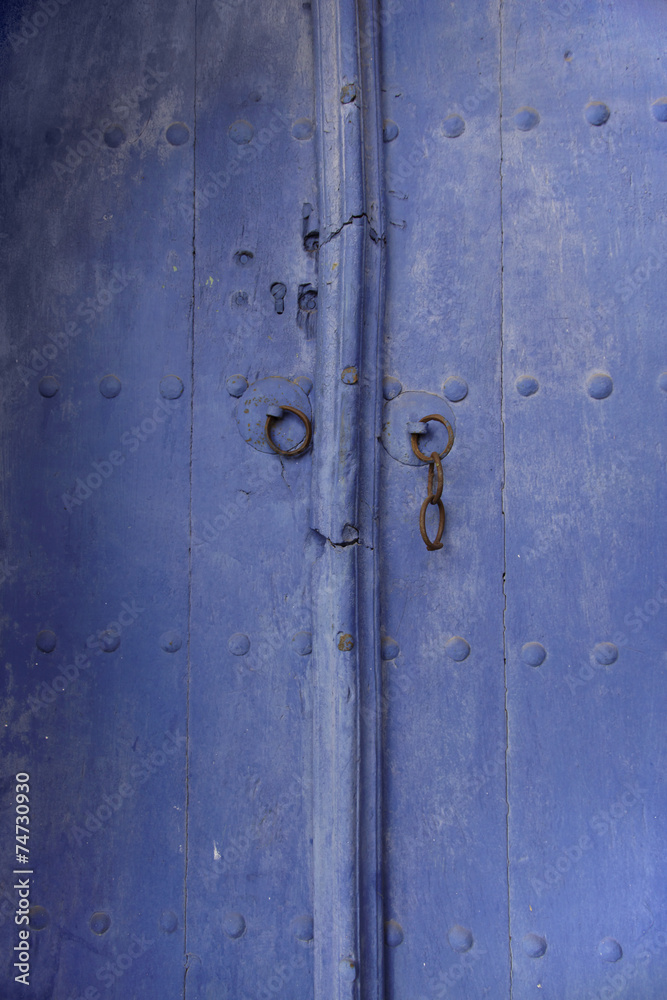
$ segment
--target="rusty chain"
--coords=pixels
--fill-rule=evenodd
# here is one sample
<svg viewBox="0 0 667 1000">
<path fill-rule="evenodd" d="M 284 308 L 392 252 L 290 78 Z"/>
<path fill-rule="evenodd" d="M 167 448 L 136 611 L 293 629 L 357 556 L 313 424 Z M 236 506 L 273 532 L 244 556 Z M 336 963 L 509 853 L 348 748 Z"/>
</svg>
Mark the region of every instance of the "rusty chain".
<svg viewBox="0 0 667 1000">
<path fill-rule="evenodd" d="M 441 459 L 449 453 L 454 442 L 454 432 L 449 422 L 439 414 L 432 414 L 420 419 L 425 424 L 432 420 L 436 420 L 444 425 L 448 432 L 448 442 L 443 452 L 439 453 L 434 450 L 429 457 L 419 449 L 417 442 L 418 434 L 411 433 L 411 442 L 413 451 L 417 458 L 429 464 L 427 489 L 428 494 L 422 504 L 420 512 L 420 533 L 428 551 L 433 551 L 443 548 L 442 537 L 445 526 L 445 510 L 441 499 L 444 481 Z M 426 512 L 429 505 L 437 506 L 439 514 L 439 520 L 435 538 L 431 542 L 426 526 Z M 434 491 L 433 487 L 434 477 L 437 473 L 437 484 Z"/>
</svg>

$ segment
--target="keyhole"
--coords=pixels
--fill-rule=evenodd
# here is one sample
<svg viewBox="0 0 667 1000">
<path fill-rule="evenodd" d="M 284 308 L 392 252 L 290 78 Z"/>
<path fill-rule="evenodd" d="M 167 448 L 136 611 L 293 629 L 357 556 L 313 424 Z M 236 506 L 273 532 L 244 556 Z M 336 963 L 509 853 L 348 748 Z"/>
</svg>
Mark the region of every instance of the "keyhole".
<svg viewBox="0 0 667 1000">
<path fill-rule="evenodd" d="M 285 285 L 279 282 L 272 284 L 270 290 L 275 302 L 275 310 L 277 314 L 282 314 L 284 311 L 284 300 L 287 290 Z"/>
</svg>

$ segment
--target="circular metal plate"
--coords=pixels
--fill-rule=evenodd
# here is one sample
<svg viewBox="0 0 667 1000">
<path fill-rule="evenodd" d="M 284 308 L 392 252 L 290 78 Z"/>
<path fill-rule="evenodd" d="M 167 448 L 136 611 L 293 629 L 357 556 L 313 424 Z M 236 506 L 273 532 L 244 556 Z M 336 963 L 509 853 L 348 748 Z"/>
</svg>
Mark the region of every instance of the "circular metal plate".
<svg viewBox="0 0 667 1000">
<path fill-rule="evenodd" d="M 455 418 L 451 408 L 443 398 L 434 393 L 418 391 L 405 391 L 386 403 L 383 412 L 382 443 L 388 453 L 395 459 L 403 464 L 418 466 L 424 465 L 415 455 L 412 449 L 408 422 L 418 422 L 425 416 L 436 413 L 444 417 L 456 431 Z M 418 437 L 419 449 L 425 454 L 429 454 L 433 451 L 443 452 L 449 439 L 447 430 L 440 422 L 432 421 L 428 425 L 427 433 Z"/>
<path fill-rule="evenodd" d="M 242 438 L 255 449 L 264 453 L 275 454 L 266 438 L 265 429 L 268 406 L 288 405 L 297 408 L 312 420 L 312 408 L 308 397 L 300 386 L 282 377 L 276 376 L 260 380 L 249 387 L 240 398 L 235 410 L 236 421 Z M 276 444 L 286 451 L 296 447 L 304 439 L 305 431 L 303 422 L 294 414 L 286 410 L 284 416 L 274 421 L 272 427 L 272 437 Z"/>
</svg>

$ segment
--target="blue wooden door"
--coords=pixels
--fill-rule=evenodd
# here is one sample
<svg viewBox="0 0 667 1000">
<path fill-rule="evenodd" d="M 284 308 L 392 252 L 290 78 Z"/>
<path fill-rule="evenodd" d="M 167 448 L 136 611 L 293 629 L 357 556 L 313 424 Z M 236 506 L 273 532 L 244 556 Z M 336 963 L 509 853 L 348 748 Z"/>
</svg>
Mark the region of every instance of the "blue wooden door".
<svg viewBox="0 0 667 1000">
<path fill-rule="evenodd" d="M 0 926 L 4 996 L 84 1000 L 116 998 L 367 1000 L 662 998 L 667 980 L 664 697 L 666 580 L 664 519 L 667 364 L 662 331 L 667 80 L 661 64 L 664 5 L 477 0 L 446 5 L 358 0 L 89 5 L 43 0 L 3 8 L 2 265 L 2 822 Z"/>
</svg>

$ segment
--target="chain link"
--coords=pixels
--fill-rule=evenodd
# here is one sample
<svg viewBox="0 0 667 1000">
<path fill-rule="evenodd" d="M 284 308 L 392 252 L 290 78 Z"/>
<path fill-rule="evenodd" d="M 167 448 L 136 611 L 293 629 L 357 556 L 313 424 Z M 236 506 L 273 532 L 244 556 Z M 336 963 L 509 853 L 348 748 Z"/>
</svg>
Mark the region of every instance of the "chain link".
<svg viewBox="0 0 667 1000">
<path fill-rule="evenodd" d="M 422 424 L 432 420 L 436 420 L 444 425 L 448 432 L 448 443 L 442 454 L 434 451 L 428 456 L 421 452 L 418 446 L 416 433 L 411 435 L 412 448 L 415 455 L 421 460 L 429 463 L 427 488 L 428 494 L 421 506 L 420 515 L 420 532 L 427 549 L 433 551 L 443 548 L 442 538 L 445 526 L 445 510 L 441 499 L 444 481 L 441 459 L 450 451 L 454 441 L 454 432 L 449 422 L 439 414 L 432 414 L 421 419 Z M 429 506 L 437 506 L 439 514 L 439 520 L 435 537 L 431 542 L 426 526 L 426 513 Z M 436 486 L 434 491 L 434 477 L 436 481 Z"/>
</svg>

